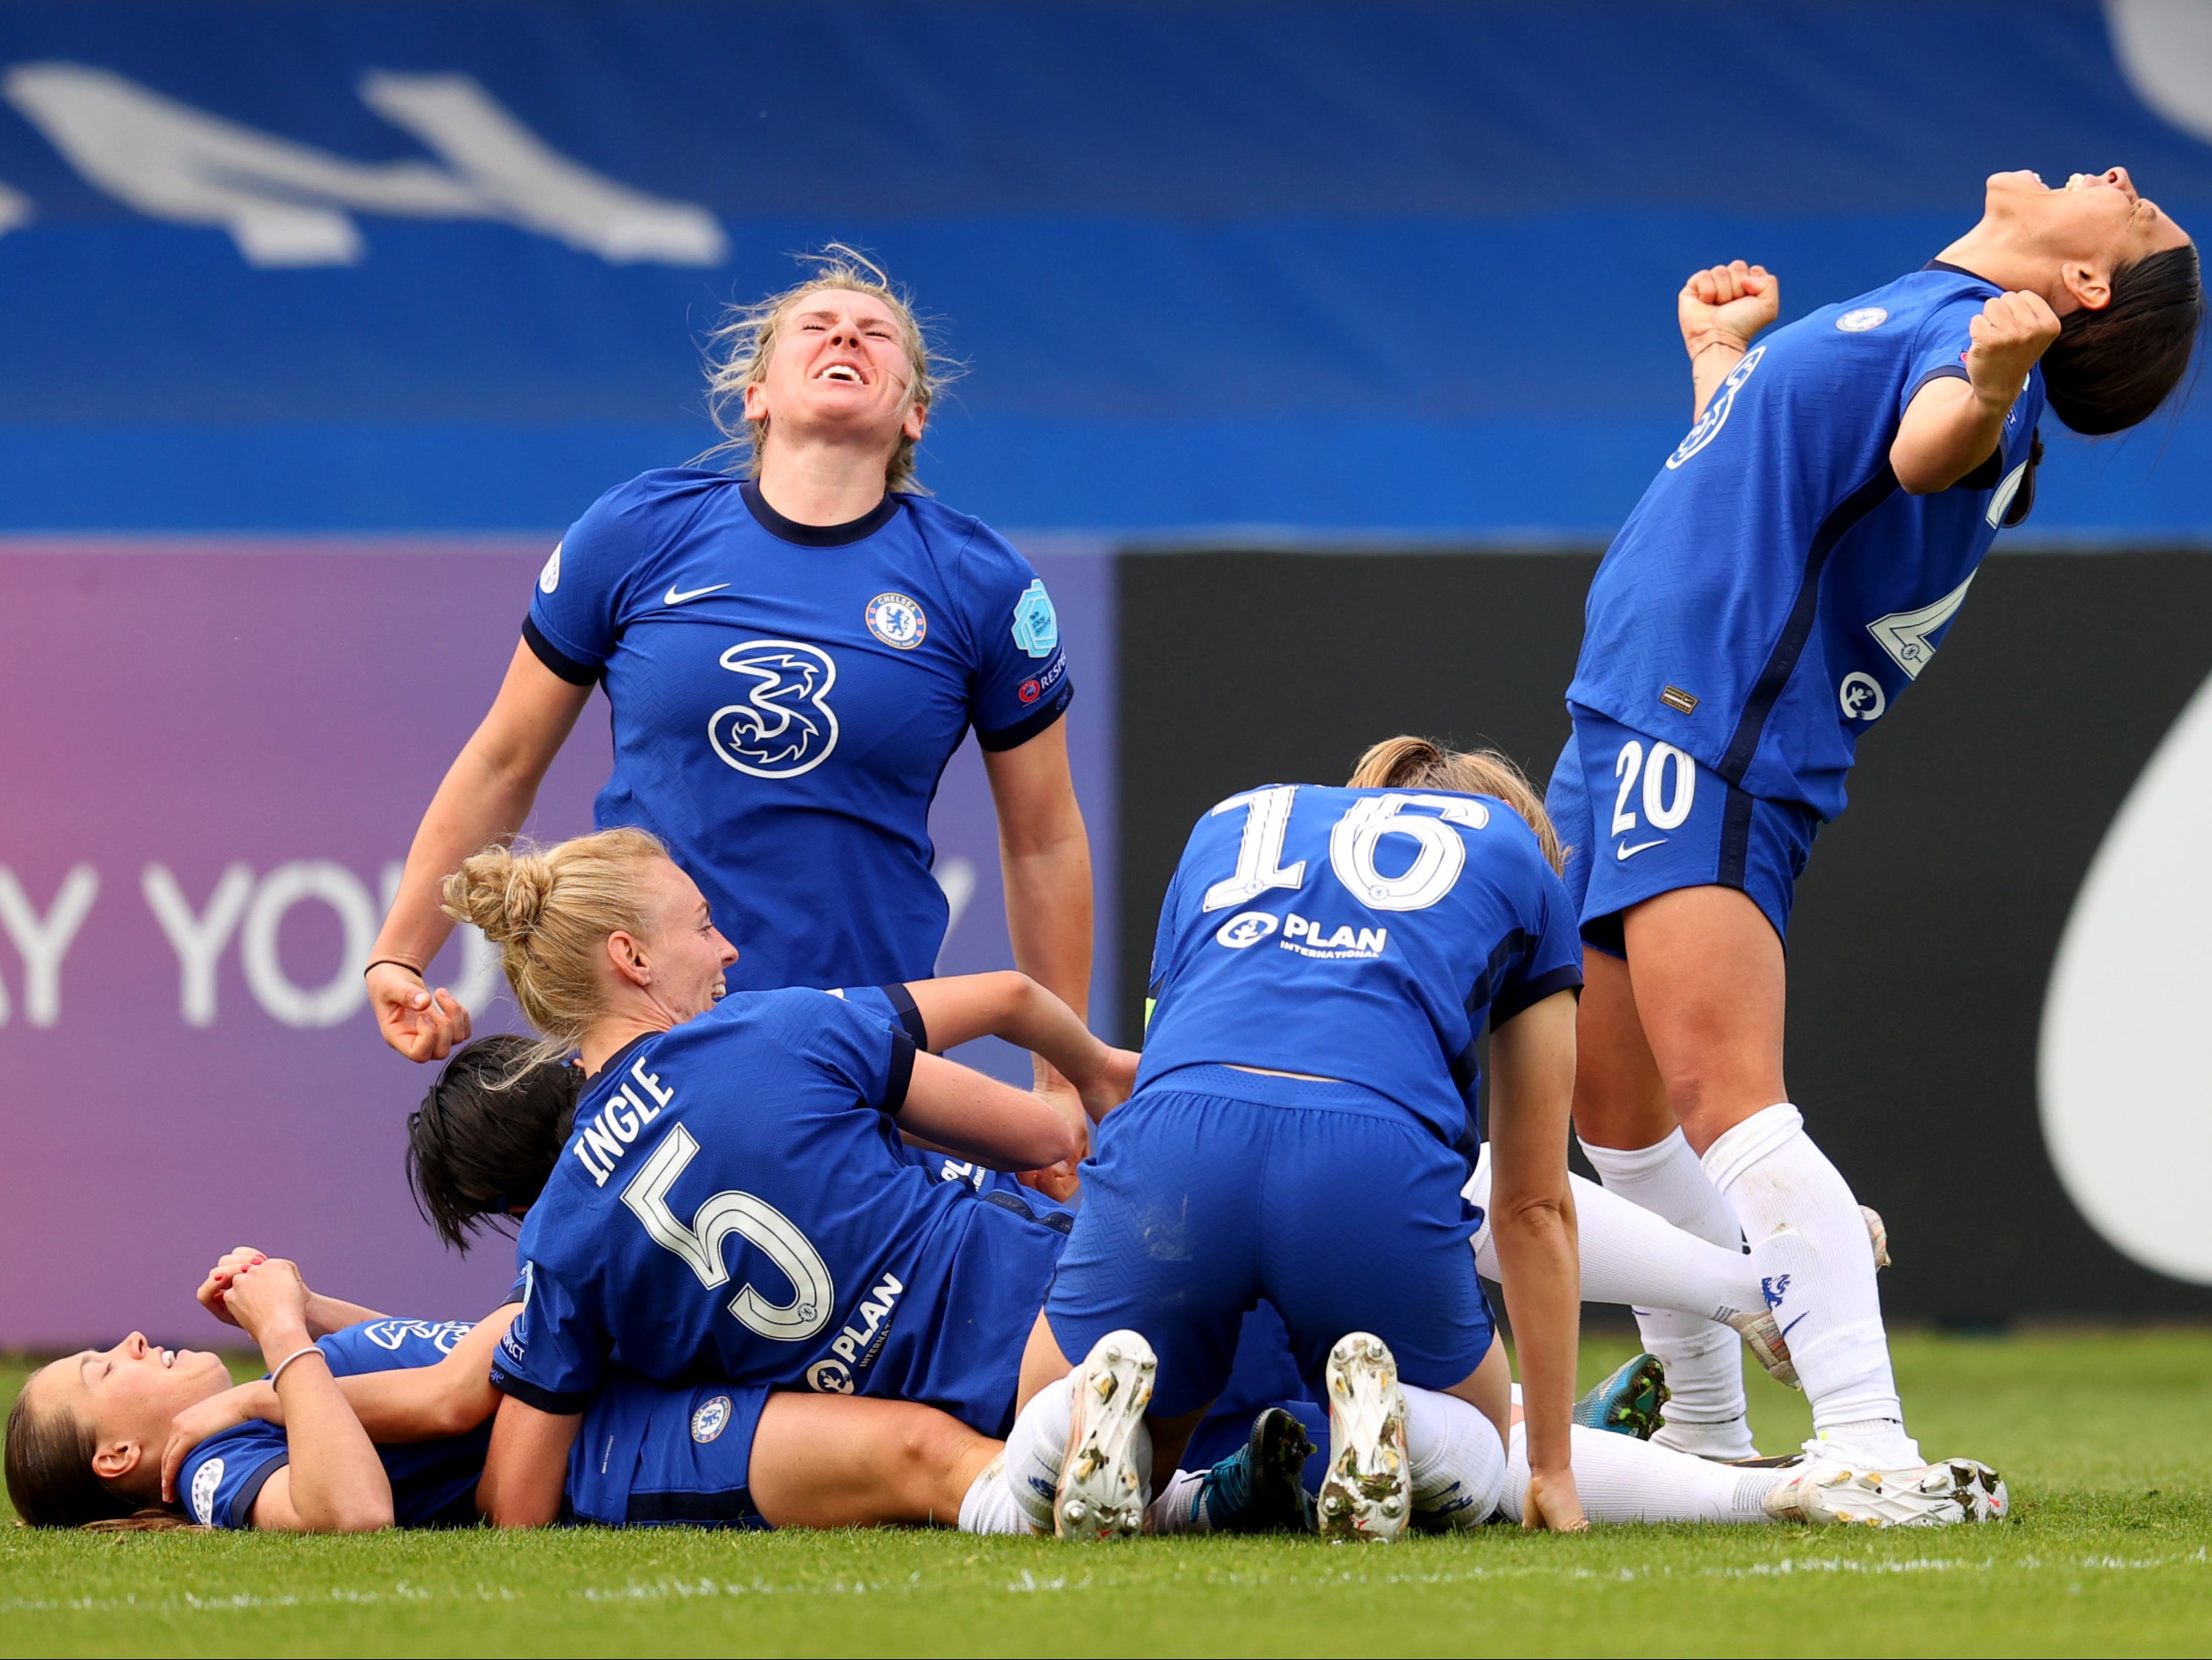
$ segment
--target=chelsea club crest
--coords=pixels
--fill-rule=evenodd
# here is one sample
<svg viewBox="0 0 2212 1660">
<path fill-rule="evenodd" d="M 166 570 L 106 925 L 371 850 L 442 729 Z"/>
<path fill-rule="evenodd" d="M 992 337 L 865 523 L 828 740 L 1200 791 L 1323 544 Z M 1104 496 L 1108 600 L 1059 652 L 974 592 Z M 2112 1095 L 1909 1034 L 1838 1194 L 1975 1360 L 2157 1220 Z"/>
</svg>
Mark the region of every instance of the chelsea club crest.
<svg viewBox="0 0 2212 1660">
<path fill-rule="evenodd" d="M 894 591 L 879 594 L 869 602 L 864 615 L 867 627 L 877 639 L 897 650 L 911 651 L 919 645 L 927 635 L 927 618 L 919 603 L 908 595 Z"/>
<path fill-rule="evenodd" d="M 695 1442 L 702 1445 L 712 1442 L 720 1436 L 730 1421 L 732 1406 L 732 1399 L 726 1395 L 717 1395 L 701 1405 L 692 1415 L 690 1425 L 691 1437 Z"/>
</svg>

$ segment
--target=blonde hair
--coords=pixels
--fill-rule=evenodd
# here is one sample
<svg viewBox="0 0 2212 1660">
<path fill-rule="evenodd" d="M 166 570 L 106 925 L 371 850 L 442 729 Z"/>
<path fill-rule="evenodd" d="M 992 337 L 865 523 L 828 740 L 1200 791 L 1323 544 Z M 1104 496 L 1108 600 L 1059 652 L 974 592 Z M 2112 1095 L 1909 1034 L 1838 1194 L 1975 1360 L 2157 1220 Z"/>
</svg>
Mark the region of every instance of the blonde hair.
<svg viewBox="0 0 2212 1660">
<path fill-rule="evenodd" d="M 501 967 L 518 1003 L 545 1039 L 516 1071 L 520 1074 L 541 1059 L 560 1057 L 574 1047 L 603 1011 L 600 968 L 607 937 L 619 930 L 641 936 L 647 929 L 635 867 L 643 862 L 669 857 L 659 839 L 641 829 L 621 827 L 542 848 L 526 842 L 488 848 L 465 861 L 441 885 L 442 910 L 453 918 L 477 925 L 501 951 Z"/>
<path fill-rule="evenodd" d="M 1563 869 L 1566 855 L 1538 792 L 1515 761 L 1493 749 L 1453 751 L 1422 736 L 1398 736 L 1372 745 L 1360 758 L 1348 783 L 1353 788 L 1431 789 L 1488 796 L 1503 801 L 1526 821 L 1537 837 L 1544 856 L 1556 872 Z"/>
<path fill-rule="evenodd" d="M 928 410 L 939 385 L 956 375 L 957 366 L 935 354 L 908 295 L 896 288 L 883 268 L 847 245 L 832 242 L 820 253 L 798 257 L 815 268 L 812 275 L 792 287 L 748 306 L 734 307 L 711 336 L 708 385 L 710 414 L 726 441 L 708 456 L 732 452 L 742 457 L 740 469 L 747 477 L 757 477 L 769 427 L 769 418 L 750 419 L 744 411 L 744 389 L 764 382 L 789 308 L 813 294 L 842 289 L 874 297 L 891 312 L 900 328 L 908 364 L 908 407 Z M 902 432 L 886 468 L 886 490 L 927 494 L 915 476 L 916 441 Z"/>
</svg>

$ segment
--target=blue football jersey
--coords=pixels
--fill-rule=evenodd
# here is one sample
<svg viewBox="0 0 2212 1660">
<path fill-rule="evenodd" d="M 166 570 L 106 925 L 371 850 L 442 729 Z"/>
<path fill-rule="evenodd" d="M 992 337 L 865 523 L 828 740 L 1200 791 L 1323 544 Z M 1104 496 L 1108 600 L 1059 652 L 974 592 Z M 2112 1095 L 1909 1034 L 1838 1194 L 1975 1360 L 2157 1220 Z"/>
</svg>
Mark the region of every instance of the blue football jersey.
<svg viewBox="0 0 2212 1660">
<path fill-rule="evenodd" d="M 1567 700 L 1678 748 L 1755 797 L 1802 802 L 1828 819 L 1842 812 L 1856 740 L 1920 675 L 1939 645 L 2025 476 L 2045 395 L 2039 367 L 2008 415 L 1999 454 L 1950 490 L 1917 497 L 1901 491 L 1887 457 L 1906 406 L 1931 379 L 1964 375 L 1970 322 L 2000 290 L 1972 273 L 1937 265 L 1771 331 L 1735 367 L 1614 538 L 1589 592 L 1584 642 Z"/>
<path fill-rule="evenodd" d="M 249 1529 L 252 1506 L 270 1477 L 290 1461 L 284 1429 L 257 1420 L 216 1433 L 193 1448 L 178 1473 L 177 1487 L 192 1519 L 205 1527 Z M 378 1447 L 391 1484 L 397 1525 L 410 1527 L 469 1525 L 477 1521 L 474 1499 L 491 1433 L 489 1422 L 461 1435 Z M 379 1318 L 347 1327 L 318 1341 L 334 1375 L 340 1377 L 433 1365 L 446 1356 L 473 1323 Z"/>
<path fill-rule="evenodd" d="M 520 1236 L 528 1269 L 525 1307 L 501 1343 L 492 1377 L 499 1388 L 550 1413 L 580 1413 L 611 1363 L 669 1385 L 705 1380 L 899 1397 L 939 1406 L 990 1433 L 1009 1419 L 1021 1349 L 1065 1239 L 1065 1218 L 1012 1195 L 936 1179 L 900 1143 L 896 1128 L 915 1051 L 904 1028 L 823 991 L 732 993 L 706 1015 L 626 1047 L 592 1078 L 577 1109 L 574 1132 Z"/>
<path fill-rule="evenodd" d="M 594 809 L 599 827 L 637 826 L 657 833 L 707 896 L 718 925 L 743 954 L 726 978 L 732 990 L 921 978 L 932 974 L 949 913 L 932 871 L 927 813 L 941 773 L 971 724 L 987 750 L 1015 748 L 1061 716 L 1073 694 L 1052 601 L 1029 562 L 982 524 L 918 495 L 894 494 L 856 524 L 820 529 L 783 520 L 751 485 L 710 471 L 653 471 L 608 492 L 571 527 L 541 573 L 524 632 L 541 662 L 575 684 L 604 682 L 613 714 L 614 770 Z"/>
<path fill-rule="evenodd" d="M 1448 1142 L 1474 1152 L 1477 1040 L 1486 1023 L 1498 1024 L 1550 993 L 1582 985 L 1580 942 L 1574 910 L 1528 824 L 1500 801 L 1467 794 L 1303 785 L 1273 785 L 1229 797 L 1200 819 L 1189 839 L 1164 902 L 1151 973 L 1152 1009 L 1138 1082 L 1140 1090 L 1181 1068 L 1217 1063 L 1291 1072 L 1360 1084 L 1407 1107 Z"/>
</svg>

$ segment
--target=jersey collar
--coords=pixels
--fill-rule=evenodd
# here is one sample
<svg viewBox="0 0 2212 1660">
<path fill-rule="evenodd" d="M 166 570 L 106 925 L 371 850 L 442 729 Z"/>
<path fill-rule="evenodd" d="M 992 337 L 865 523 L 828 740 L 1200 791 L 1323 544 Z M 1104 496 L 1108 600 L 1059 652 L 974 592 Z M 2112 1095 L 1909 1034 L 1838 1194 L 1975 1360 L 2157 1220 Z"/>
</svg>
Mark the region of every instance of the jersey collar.
<svg viewBox="0 0 2212 1660">
<path fill-rule="evenodd" d="M 840 524 L 823 526 L 803 524 L 786 518 L 767 503 L 755 481 L 746 480 L 740 482 L 742 498 L 757 522 L 772 535 L 790 543 L 814 547 L 836 547 L 860 542 L 884 528 L 898 511 L 898 499 L 888 492 L 874 509 L 860 518 Z"/>
<path fill-rule="evenodd" d="M 1947 272 L 1967 277 L 2002 291 L 2001 286 L 1983 276 L 1966 268 L 1939 259 L 1929 261 L 1923 268 L 1923 270 Z"/>
</svg>

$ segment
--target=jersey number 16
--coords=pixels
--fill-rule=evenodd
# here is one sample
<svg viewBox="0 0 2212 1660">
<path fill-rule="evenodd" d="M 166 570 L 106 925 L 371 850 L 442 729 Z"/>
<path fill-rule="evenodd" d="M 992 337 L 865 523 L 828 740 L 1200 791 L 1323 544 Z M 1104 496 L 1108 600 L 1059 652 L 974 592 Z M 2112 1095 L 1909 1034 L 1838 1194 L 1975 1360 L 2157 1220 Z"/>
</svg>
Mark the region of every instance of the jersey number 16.
<svg viewBox="0 0 2212 1660">
<path fill-rule="evenodd" d="M 1359 798 L 1342 814 L 1329 833 L 1330 867 L 1340 884 L 1368 909 L 1389 912 L 1417 911 L 1435 906 L 1450 892 L 1465 868 L 1466 844 L 1456 826 L 1479 830 L 1488 823 L 1488 810 L 1480 801 L 1456 796 L 1394 793 Z M 1202 902 L 1202 913 L 1245 904 L 1272 888 L 1299 889 L 1305 884 L 1305 860 L 1284 867 L 1280 863 L 1298 785 L 1279 785 L 1233 796 L 1212 809 L 1211 817 L 1243 809 L 1247 817 L 1234 873 L 1208 886 Z M 1412 863 L 1401 875 L 1386 877 L 1377 868 L 1376 855 L 1384 837 L 1407 836 L 1416 844 Z"/>
</svg>

